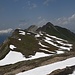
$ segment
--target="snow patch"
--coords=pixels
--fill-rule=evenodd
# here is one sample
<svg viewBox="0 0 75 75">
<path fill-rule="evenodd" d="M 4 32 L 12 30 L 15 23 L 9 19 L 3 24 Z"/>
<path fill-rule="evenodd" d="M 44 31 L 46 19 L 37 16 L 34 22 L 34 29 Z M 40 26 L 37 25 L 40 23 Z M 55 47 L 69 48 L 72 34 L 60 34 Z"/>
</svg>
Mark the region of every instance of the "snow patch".
<svg viewBox="0 0 75 75">
<path fill-rule="evenodd" d="M 58 43 L 65 46 L 74 46 L 72 44 L 64 43 L 61 41 L 55 41 Z"/>
<path fill-rule="evenodd" d="M 27 33 L 29 35 L 32 33 Z"/>
<path fill-rule="evenodd" d="M 10 45 L 9 48 L 12 50 L 16 48 L 14 45 Z"/>
<path fill-rule="evenodd" d="M 59 54 L 63 54 L 65 52 L 63 51 L 56 51 L 58 55 Z"/>
<path fill-rule="evenodd" d="M 41 35 L 43 35 L 41 31 L 38 33 Z"/>
<path fill-rule="evenodd" d="M 45 51 L 51 53 L 55 53 L 55 52 L 47 50 L 48 49 L 39 48 L 40 50 Z"/>
<path fill-rule="evenodd" d="M 60 48 L 66 50 L 70 51 L 71 48 L 67 47 L 60 46 Z"/>
<path fill-rule="evenodd" d="M 46 35 L 48 36 L 55 39 L 60 40 L 67 42 L 69 41 L 62 39 L 55 36 L 54 36 L 47 34 Z"/>
<path fill-rule="evenodd" d="M 43 45 L 40 41 L 38 44 L 43 47 L 48 48 L 50 47 Z"/>
<path fill-rule="evenodd" d="M 0 66 L 6 65 L 9 64 L 13 64 L 19 61 L 25 60 L 25 59 L 21 53 L 20 52 L 10 51 L 6 56 L 4 59 L 0 60 Z"/>
<path fill-rule="evenodd" d="M 70 47 L 58 46 L 58 44 L 56 44 L 49 40 L 46 40 L 44 39 L 45 42 L 52 45 L 61 49 L 71 51 L 69 50 L 73 48 L 71 47 Z M 71 46 L 71 44 L 66 44 L 69 46 Z"/>
<path fill-rule="evenodd" d="M 24 35 L 25 35 L 25 32 L 20 30 L 19 33 L 19 34 Z"/>
<path fill-rule="evenodd" d="M 43 57 L 49 56 L 51 54 L 46 54 L 42 52 L 38 52 L 33 56 L 29 57 L 31 58 L 26 58 L 19 52 L 14 51 L 10 51 L 6 56 L 4 59 L 0 60 L 0 66 L 11 64 L 17 63 L 17 62 L 26 60 L 30 60 L 38 58 Z"/>
<path fill-rule="evenodd" d="M 42 37 L 38 34 L 36 34 L 35 37 L 37 38 L 38 37 Z"/>
<path fill-rule="evenodd" d="M 21 41 L 20 37 L 18 40 Z"/>
<path fill-rule="evenodd" d="M 33 55 L 31 58 L 27 58 L 31 60 L 32 59 L 34 59 L 42 57 L 50 56 L 50 54 L 46 54 L 42 52 L 37 52 L 34 57 Z"/>
<path fill-rule="evenodd" d="M 47 37 L 44 38 L 47 40 L 52 40 L 53 41 L 51 38 Z"/>
<path fill-rule="evenodd" d="M 57 69 L 62 69 L 66 67 L 66 66 L 70 66 L 75 65 L 75 57 L 71 57 L 73 58 L 69 58 L 69 59 L 57 62 L 47 65 L 35 68 L 36 69 L 29 70 L 15 75 L 39 75 L 40 72 L 40 75 L 45 75 L 49 74 L 53 71 Z M 73 75 L 75 75 L 74 73 Z M 72 61 L 73 61 L 73 62 L 72 63 Z"/>
<path fill-rule="evenodd" d="M 58 47 L 57 44 L 55 44 L 52 42 L 48 40 L 43 40 L 49 44 L 54 45 L 52 46 Z"/>
</svg>

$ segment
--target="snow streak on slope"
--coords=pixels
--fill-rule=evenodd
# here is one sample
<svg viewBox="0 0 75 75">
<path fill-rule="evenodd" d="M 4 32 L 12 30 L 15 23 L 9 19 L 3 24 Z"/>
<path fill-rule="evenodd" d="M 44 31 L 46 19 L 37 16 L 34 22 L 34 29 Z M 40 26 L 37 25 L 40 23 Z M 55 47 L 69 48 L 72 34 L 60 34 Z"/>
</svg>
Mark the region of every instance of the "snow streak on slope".
<svg viewBox="0 0 75 75">
<path fill-rule="evenodd" d="M 44 40 L 45 42 L 52 45 L 56 47 L 58 47 L 57 44 L 54 43 L 48 40 Z"/>
<path fill-rule="evenodd" d="M 18 40 L 21 41 L 20 37 Z"/>
<path fill-rule="evenodd" d="M 38 49 L 41 50 L 45 51 L 49 53 L 50 53 L 50 49 L 52 54 L 51 46 L 53 50 L 53 51 L 57 51 L 53 53 L 57 53 L 58 54 L 65 53 L 65 51 L 70 51 L 71 50 L 73 45 L 71 44 L 66 40 L 59 38 L 55 36 L 50 35 L 45 33 L 42 33 L 40 30 L 39 34 L 37 34 L 36 33 L 35 38 L 39 39 L 37 38 L 42 38 L 40 39 L 39 40 L 38 45 L 42 46 Z M 53 49 L 53 48 L 54 48 L 55 49 Z"/>
<path fill-rule="evenodd" d="M 70 66 L 75 65 L 75 57 L 74 57 L 67 59 L 68 60 L 61 61 L 51 64 L 39 67 L 28 71 L 17 74 L 15 75 L 40 75 L 38 74 L 42 75 L 46 75 L 49 74 L 53 71 L 57 69 L 62 69 L 66 67 L 66 66 Z M 72 63 L 72 61 L 73 61 L 73 62 Z M 74 75 L 74 74 L 73 73 L 73 75 Z"/>
<path fill-rule="evenodd" d="M 66 45 L 67 46 L 72 46 L 72 44 L 64 43 L 61 41 L 55 41 L 58 43 L 64 46 Z"/>
<path fill-rule="evenodd" d="M 57 51 L 56 50 L 57 54 L 61 54 L 65 52 L 63 51 Z"/>
<path fill-rule="evenodd" d="M 49 48 L 48 47 L 48 46 L 43 45 L 40 41 L 38 44 L 43 47 Z"/>
<path fill-rule="evenodd" d="M 50 47 L 51 45 L 55 50 L 53 51 L 56 51 L 57 54 L 61 53 L 65 53 L 63 52 L 64 51 L 66 50 L 66 51 L 70 51 L 71 50 L 73 45 L 71 44 L 66 40 L 59 38 L 55 36 L 50 35 L 40 31 L 39 33 L 33 33 L 35 38 L 37 38 L 38 40 L 38 45 L 42 46 L 39 48 L 39 49 L 43 47 L 43 50 L 49 50 L 46 52 L 50 52 L 51 47 L 50 49 Z M 19 30 L 19 34 L 24 35 L 24 36 L 28 35 L 32 35 L 32 32 L 26 32 L 22 30 Z M 64 50 L 63 51 L 58 51 L 58 50 Z M 17 39 L 20 41 L 21 41 L 21 39 Z M 42 39 L 39 39 L 40 37 Z M 26 34 L 27 35 L 25 35 L 25 34 Z M 35 39 L 35 40 L 36 40 L 37 39 Z M 54 48 L 54 47 L 55 47 L 56 48 Z M 58 48 L 58 49 L 57 50 L 57 48 Z M 49 46 L 49 45 L 50 45 L 50 46 Z"/>
<path fill-rule="evenodd" d="M 68 42 L 67 40 L 62 39 L 55 36 L 54 36 L 47 34 L 46 35 L 51 38 L 52 38 L 63 41 Z"/>
<path fill-rule="evenodd" d="M 47 50 L 48 49 L 38 48 L 42 51 L 45 51 L 51 53 L 49 54 L 53 53 L 51 54 L 55 53 L 55 52 Z"/>
<path fill-rule="evenodd" d="M 24 35 L 25 35 L 25 32 L 20 30 L 19 33 L 19 34 Z"/>
<path fill-rule="evenodd" d="M 46 54 L 41 52 L 37 52 L 34 56 L 31 56 L 31 58 L 25 58 L 20 52 L 10 51 L 6 56 L 4 59 L 0 60 L 0 66 L 7 65 L 8 64 L 12 64 L 16 63 L 20 61 L 26 60 L 30 60 L 42 57 L 50 56 L 50 54 Z"/>
<path fill-rule="evenodd" d="M 9 48 L 12 50 L 16 48 L 14 45 L 10 45 Z"/>
<path fill-rule="evenodd" d="M 35 37 L 40 37 L 40 35 L 38 34 L 36 34 Z"/>
</svg>

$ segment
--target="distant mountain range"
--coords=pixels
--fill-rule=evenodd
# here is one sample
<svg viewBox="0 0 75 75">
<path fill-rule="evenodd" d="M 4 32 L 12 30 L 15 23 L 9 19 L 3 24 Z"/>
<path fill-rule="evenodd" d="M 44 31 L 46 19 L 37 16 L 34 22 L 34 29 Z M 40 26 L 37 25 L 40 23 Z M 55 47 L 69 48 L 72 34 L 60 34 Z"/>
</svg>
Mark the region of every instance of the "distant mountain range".
<svg viewBox="0 0 75 75">
<path fill-rule="evenodd" d="M 11 36 L 10 36 L 1 44 L 0 49 L 0 61 L 1 59 L 0 64 L 1 64 L 0 66 L 4 66 L 2 67 L 0 67 L 0 75 L 15 75 L 21 72 L 22 72 L 38 67 L 51 64 L 52 63 L 54 63 L 58 61 L 67 59 L 75 56 L 75 34 L 69 30 L 68 29 L 57 26 L 54 26 L 52 23 L 48 22 L 47 24 L 41 27 L 36 27 L 38 26 L 33 25 L 28 28 L 24 30 L 20 29 L 16 29 L 12 34 Z M 72 66 L 75 64 L 71 65 L 73 64 L 70 65 Z M 7 66 L 4 65 L 9 65 Z"/>
</svg>

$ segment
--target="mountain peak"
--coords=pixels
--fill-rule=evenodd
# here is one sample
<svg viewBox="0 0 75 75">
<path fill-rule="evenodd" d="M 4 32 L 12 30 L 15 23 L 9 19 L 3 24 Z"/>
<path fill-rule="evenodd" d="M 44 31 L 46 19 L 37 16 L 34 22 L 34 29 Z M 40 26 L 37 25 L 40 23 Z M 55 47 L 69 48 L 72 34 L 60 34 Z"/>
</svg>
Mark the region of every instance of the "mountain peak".
<svg viewBox="0 0 75 75">
<path fill-rule="evenodd" d="M 47 23 L 47 24 L 42 27 L 49 28 L 47 27 L 51 28 L 54 28 L 54 25 L 50 22 Z"/>
<path fill-rule="evenodd" d="M 46 31 L 47 29 L 52 30 L 52 29 L 56 30 L 55 26 L 50 22 L 47 23 L 47 24 L 42 27 L 42 30 Z"/>
<path fill-rule="evenodd" d="M 28 29 L 27 27 L 27 31 L 32 32 L 36 32 L 36 31 L 38 28 L 39 27 L 35 25 L 31 25 Z"/>
<path fill-rule="evenodd" d="M 50 22 L 49 21 L 46 25 L 52 26 L 54 25 Z"/>
<path fill-rule="evenodd" d="M 58 27 L 53 25 L 52 23 L 48 22 L 47 24 L 42 27 L 38 27 L 34 25 L 31 26 L 27 29 L 26 30 L 18 29 L 15 30 L 10 37 L 6 38 L 8 39 L 4 41 L 0 46 L 0 75 L 20 75 L 17 73 L 22 73 L 22 75 L 26 75 L 26 73 L 27 70 L 34 69 L 38 67 L 38 68 L 42 66 L 42 67 L 46 65 L 51 65 L 49 69 L 51 68 L 52 64 L 53 63 L 57 63 L 58 61 L 58 64 L 57 64 L 53 66 L 53 70 L 56 68 L 58 69 L 58 67 L 55 67 L 54 66 L 59 65 L 59 64 L 58 60 L 59 61 L 61 60 L 62 65 L 64 65 L 63 61 L 62 60 L 65 60 L 68 58 L 74 57 L 75 55 L 75 34 L 74 34 L 70 31 L 64 28 L 58 26 Z M 60 71 L 55 71 L 54 75 L 57 72 L 62 72 Z M 70 62 L 75 60 L 75 57 L 74 59 L 70 61 Z M 44 74 L 46 75 L 50 73 L 51 72 Z M 73 69 L 69 69 L 73 71 Z M 31 73 L 29 74 L 27 73 L 29 75 L 31 75 Z M 12 29 L 7 30 L 9 31 Z M 38 75 L 40 74 L 38 73 L 37 73 Z M 15 55 L 15 60 L 14 58 Z M 66 63 L 68 64 L 67 61 Z M 38 64 L 43 64 L 41 65 Z M 43 67 L 42 69 L 44 70 Z M 60 66 L 62 67 L 64 66 Z M 35 75 L 34 73 L 33 75 Z M 65 75 L 64 73 L 63 75 Z M 48 66 L 47 67 L 48 69 Z M 46 71 L 46 68 L 45 69 Z M 39 72 L 39 69 L 38 70 Z"/>
</svg>

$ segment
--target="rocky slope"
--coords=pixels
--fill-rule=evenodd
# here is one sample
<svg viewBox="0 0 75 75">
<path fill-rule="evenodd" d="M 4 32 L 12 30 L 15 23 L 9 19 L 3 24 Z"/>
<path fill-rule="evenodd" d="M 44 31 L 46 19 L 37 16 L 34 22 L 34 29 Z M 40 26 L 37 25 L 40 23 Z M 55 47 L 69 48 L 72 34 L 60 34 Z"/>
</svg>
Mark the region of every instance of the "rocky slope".
<svg viewBox="0 0 75 75">
<path fill-rule="evenodd" d="M 0 75 L 12 75 L 10 74 L 14 75 L 18 73 L 32 69 L 38 67 L 50 64 L 61 60 L 66 60 L 64 59 L 70 58 L 75 56 L 75 34 L 73 33 L 69 30 L 61 27 L 55 26 L 51 23 L 49 21 L 47 24 L 42 27 L 39 28 L 33 25 L 34 26 L 29 27 L 29 28 L 24 30 L 20 29 L 16 29 L 8 39 L 4 41 L 4 42 L 0 47 Z"/>
<path fill-rule="evenodd" d="M 68 67 L 68 66 L 65 68 L 56 70 L 49 74 L 50 75 L 75 75 L 75 71 L 74 73 L 75 69 L 75 65 L 73 66 Z"/>
<path fill-rule="evenodd" d="M 43 31 L 51 35 L 53 35 L 61 38 L 64 39 L 71 41 L 74 41 L 75 43 L 75 34 L 69 30 L 68 29 L 57 26 L 54 26 L 52 23 L 48 22 L 47 24 L 42 27 L 37 30 L 39 30 Z"/>
</svg>

